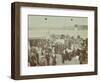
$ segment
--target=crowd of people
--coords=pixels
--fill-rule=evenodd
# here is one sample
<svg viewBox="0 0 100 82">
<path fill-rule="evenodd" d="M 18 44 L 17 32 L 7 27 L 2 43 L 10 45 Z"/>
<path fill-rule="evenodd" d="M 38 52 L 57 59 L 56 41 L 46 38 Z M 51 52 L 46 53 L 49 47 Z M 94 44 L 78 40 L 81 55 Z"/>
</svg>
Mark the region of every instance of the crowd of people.
<svg viewBox="0 0 100 82">
<path fill-rule="evenodd" d="M 88 48 L 88 40 L 87 38 L 83 38 L 78 35 L 77 37 L 72 36 L 68 35 L 63 35 L 63 34 L 61 35 L 50 35 L 49 38 L 37 38 L 29 39 L 28 57 L 28 66 L 42 66 L 57 65 L 65 65 L 69 64 L 69 62 L 73 61 L 72 65 L 73 63 L 74 65 L 76 61 L 76 64 L 87 64 L 88 62 L 88 52 L 87 54 Z M 75 59 L 77 60 L 74 60 Z"/>
</svg>

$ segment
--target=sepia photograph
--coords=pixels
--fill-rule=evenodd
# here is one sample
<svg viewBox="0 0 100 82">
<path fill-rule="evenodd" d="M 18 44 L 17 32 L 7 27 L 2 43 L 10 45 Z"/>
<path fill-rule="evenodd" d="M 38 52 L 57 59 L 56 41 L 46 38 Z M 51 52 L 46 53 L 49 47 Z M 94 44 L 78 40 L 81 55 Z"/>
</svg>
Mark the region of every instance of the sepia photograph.
<svg viewBox="0 0 100 82">
<path fill-rule="evenodd" d="M 61 16 L 37 15 L 28 15 L 28 66 L 47 66 L 64 65 L 73 65 L 84 64 L 88 64 L 88 17 L 84 17 L 70 16 Z"/>
</svg>

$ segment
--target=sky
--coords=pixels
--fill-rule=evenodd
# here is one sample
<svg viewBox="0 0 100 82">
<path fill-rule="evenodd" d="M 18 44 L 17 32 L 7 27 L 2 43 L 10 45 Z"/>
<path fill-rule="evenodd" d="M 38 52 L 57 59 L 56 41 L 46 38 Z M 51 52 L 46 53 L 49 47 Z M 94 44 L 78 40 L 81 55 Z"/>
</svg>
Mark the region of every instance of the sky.
<svg viewBox="0 0 100 82">
<path fill-rule="evenodd" d="M 51 34 L 63 34 L 67 35 L 67 34 L 72 36 L 76 36 L 79 35 L 83 37 L 87 37 L 88 22 L 88 18 L 86 17 L 79 17 L 63 16 L 48 16 L 44 15 L 46 16 L 42 15 L 29 15 L 28 18 L 28 25 L 29 33 L 28 31 L 29 35 L 29 38 L 34 37 L 47 37 Z"/>
<path fill-rule="evenodd" d="M 70 29 L 75 27 L 73 26 L 78 26 L 76 25 L 80 26 L 83 26 L 81 25 L 86 26 L 88 24 L 87 19 L 89 18 L 85 17 L 74 17 L 60 16 L 45 16 L 33 15 L 29 15 L 28 18 L 29 23 L 28 26 L 29 24 L 29 28 L 30 30 L 34 29 L 32 30 L 37 29 Z M 83 27 L 79 27 L 81 28 Z"/>
</svg>

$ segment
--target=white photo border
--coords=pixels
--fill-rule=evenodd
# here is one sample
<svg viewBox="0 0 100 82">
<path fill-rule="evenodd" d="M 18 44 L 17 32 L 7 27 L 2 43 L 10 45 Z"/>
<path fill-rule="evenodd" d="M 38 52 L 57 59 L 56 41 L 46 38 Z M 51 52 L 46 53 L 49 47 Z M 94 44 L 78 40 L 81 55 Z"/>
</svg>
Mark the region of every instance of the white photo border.
<svg viewBox="0 0 100 82">
<path fill-rule="evenodd" d="M 95 40 L 94 35 L 94 24 L 95 18 L 94 20 L 95 13 L 92 9 L 91 11 L 86 10 L 64 9 L 47 8 L 31 7 L 21 7 L 20 10 L 20 34 L 21 32 L 20 39 L 20 75 L 34 75 L 49 74 L 67 73 L 89 72 L 94 72 L 95 69 L 94 68 L 95 65 L 94 64 L 94 38 Z M 28 16 L 29 14 L 36 15 L 36 14 L 39 15 L 46 15 L 61 16 L 71 16 L 84 17 L 88 17 L 88 64 L 80 65 L 72 65 L 50 66 L 34 67 L 29 67 L 28 64 Z"/>
</svg>

